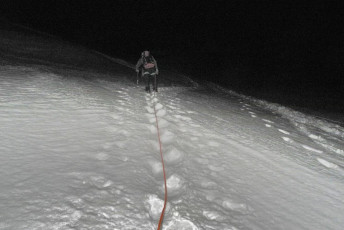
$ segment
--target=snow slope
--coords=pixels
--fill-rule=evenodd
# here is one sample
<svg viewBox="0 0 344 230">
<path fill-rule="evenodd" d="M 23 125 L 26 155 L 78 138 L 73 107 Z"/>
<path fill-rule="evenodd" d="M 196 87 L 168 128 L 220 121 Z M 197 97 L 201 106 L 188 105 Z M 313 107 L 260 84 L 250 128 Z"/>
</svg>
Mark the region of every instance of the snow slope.
<svg viewBox="0 0 344 230">
<path fill-rule="evenodd" d="M 163 181 L 154 114 L 154 106 L 158 111 L 168 183 L 169 198 L 164 223 L 165 230 L 214 229 L 341 229 L 344 224 L 344 172 L 343 168 L 344 132 L 342 126 L 300 113 L 284 107 L 237 94 L 215 85 L 204 86 L 193 84 L 184 76 L 162 71 L 161 77 L 163 86 L 157 96 L 147 95 L 143 92 L 143 85 L 136 86 L 136 77 L 129 65 L 120 65 L 103 55 L 50 38 L 9 27 L 2 28 L 0 39 L 1 62 L 0 75 L 0 229 L 156 229 L 163 203 Z"/>
</svg>

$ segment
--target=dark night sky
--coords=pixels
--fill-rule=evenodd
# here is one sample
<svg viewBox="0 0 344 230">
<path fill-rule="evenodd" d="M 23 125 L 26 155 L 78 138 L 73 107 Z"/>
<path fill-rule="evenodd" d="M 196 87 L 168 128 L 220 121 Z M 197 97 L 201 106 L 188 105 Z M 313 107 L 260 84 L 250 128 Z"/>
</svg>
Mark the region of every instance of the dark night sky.
<svg viewBox="0 0 344 230">
<path fill-rule="evenodd" d="M 265 1 L 219 0 L 199 1 L 189 0 L 185 1 L 155 0 L 115 0 L 111 1 L 95 0 L 56 0 L 20 1 L 19 0 L 1 1 L 0 14 L 7 19 L 57 35 L 67 40 L 87 46 L 118 57 L 122 57 L 134 61 L 142 50 L 149 48 L 163 65 L 173 66 L 179 70 L 216 82 L 223 82 L 243 90 L 250 83 L 256 92 L 283 85 L 301 91 L 312 88 L 315 94 L 325 85 L 329 90 L 337 92 L 332 95 L 331 104 L 343 94 L 344 49 L 343 8 L 340 1 Z"/>
<path fill-rule="evenodd" d="M 237 48 L 251 50 L 251 54 L 274 51 L 279 54 L 272 53 L 269 55 L 283 55 L 279 52 L 287 52 L 288 48 L 300 48 L 300 52 L 334 52 L 342 45 L 343 31 L 341 24 L 343 17 L 341 7 L 333 1 L 310 1 L 306 2 L 300 1 L 293 2 L 289 1 L 216 1 L 179 1 L 159 0 L 151 1 L 125 0 L 115 1 L 89 0 L 23 1 L 12 0 L 4 2 L 0 14 L 8 18 L 59 35 L 72 40 L 95 46 L 113 50 L 117 49 L 135 51 L 145 48 L 168 50 L 170 47 L 188 51 L 196 49 L 224 52 Z"/>
</svg>

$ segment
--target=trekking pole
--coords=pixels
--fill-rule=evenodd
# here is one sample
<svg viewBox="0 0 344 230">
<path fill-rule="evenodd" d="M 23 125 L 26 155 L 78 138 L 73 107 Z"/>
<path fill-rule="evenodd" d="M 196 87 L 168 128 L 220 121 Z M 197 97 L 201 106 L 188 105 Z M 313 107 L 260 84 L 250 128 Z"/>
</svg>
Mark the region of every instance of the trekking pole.
<svg viewBox="0 0 344 230">
<path fill-rule="evenodd" d="M 139 72 L 137 72 L 137 86 L 139 82 Z"/>
</svg>

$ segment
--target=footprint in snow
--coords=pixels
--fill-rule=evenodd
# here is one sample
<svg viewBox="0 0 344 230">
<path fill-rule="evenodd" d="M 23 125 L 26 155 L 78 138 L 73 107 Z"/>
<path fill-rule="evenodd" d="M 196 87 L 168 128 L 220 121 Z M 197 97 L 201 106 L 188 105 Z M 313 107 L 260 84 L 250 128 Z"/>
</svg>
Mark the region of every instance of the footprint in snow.
<svg viewBox="0 0 344 230">
<path fill-rule="evenodd" d="M 220 221 L 224 220 L 224 217 L 219 214 L 218 212 L 214 211 L 203 211 L 203 213 L 202 213 L 205 218 L 209 220 L 213 220 Z"/>
<path fill-rule="evenodd" d="M 302 145 L 303 148 L 310 151 L 318 153 L 323 153 L 323 151 L 316 149 L 315 149 L 311 147 L 306 145 Z"/>
<path fill-rule="evenodd" d="M 257 114 L 251 111 L 247 112 L 254 115 Z"/>
<path fill-rule="evenodd" d="M 233 211 L 238 212 L 242 214 L 245 214 L 249 212 L 250 210 L 250 209 L 246 204 L 242 203 L 238 203 L 228 199 L 222 202 L 222 207 L 230 211 Z"/>
<path fill-rule="evenodd" d="M 184 121 L 191 121 L 192 119 L 190 117 L 179 115 L 174 115 L 176 118 Z"/>
<path fill-rule="evenodd" d="M 161 176 L 163 172 L 162 163 L 157 161 L 149 161 L 148 163 L 150 166 L 152 172 L 154 176 L 160 176 L 158 177 L 162 179 Z"/>
<path fill-rule="evenodd" d="M 177 107 L 169 105 L 167 105 L 167 107 L 173 110 L 176 110 L 177 108 Z"/>
<path fill-rule="evenodd" d="M 154 109 L 148 106 L 146 106 L 145 109 L 146 109 L 148 113 L 154 113 Z"/>
<path fill-rule="evenodd" d="M 169 131 L 164 131 L 162 135 L 161 136 L 161 142 L 165 144 L 170 144 L 174 141 L 175 137 L 175 134 Z"/>
<path fill-rule="evenodd" d="M 261 119 L 264 121 L 271 124 L 275 122 L 265 119 Z"/>
<path fill-rule="evenodd" d="M 159 220 L 161 214 L 161 210 L 162 210 L 164 205 L 164 201 L 160 199 L 157 195 L 153 194 L 149 194 L 151 195 L 147 195 L 145 200 L 144 203 L 145 208 L 148 212 L 150 217 L 154 220 Z M 170 209 L 170 206 L 168 202 L 167 205 L 165 212 L 165 215 L 169 213 Z"/>
<path fill-rule="evenodd" d="M 168 148 L 166 155 L 165 153 L 164 159 L 167 164 L 175 164 L 181 162 L 183 160 L 185 153 L 181 151 L 178 149 L 174 147 L 173 147 L 169 149 Z"/>
<path fill-rule="evenodd" d="M 266 127 L 270 128 L 273 127 L 269 124 L 265 124 Z"/>
<path fill-rule="evenodd" d="M 324 166 L 328 168 L 334 169 L 338 169 L 339 166 L 330 162 L 327 161 L 321 158 L 317 158 L 317 161 Z"/>
<path fill-rule="evenodd" d="M 256 118 L 256 115 L 251 114 L 252 119 L 253 118 Z"/>
<path fill-rule="evenodd" d="M 284 134 L 289 135 L 291 134 L 289 132 L 282 129 L 278 129 L 278 131 Z"/>
<path fill-rule="evenodd" d="M 160 118 L 159 121 L 159 128 L 165 128 L 169 126 L 169 122 L 162 118 Z"/>
<path fill-rule="evenodd" d="M 293 143 L 293 140 L 288 137 L 282 137 L 283 140 L 289 143 Z"/>
<path fill-rule="evenodd" d="M 109 155 L 107 153 L 101 152 L 99 153 L 97 153 L 95 157 L 96 159 L 101 161 L 105 161 L 109 159 Z"/>
<path fill-rule="evenodd" d="M 169 195 L 170 196 L 172 197 L 180 194 L 185 190 L 185 186 L 184 179 L 178 175 L 174 174 L 168 178 L 166 182 L 167 182 L 167 188 Z M 164 189 L 164 185 L 161 186 L 161 190 L 163 193 Z"/>
<path fill-rule="evenodd" d="M 149 142 L 152 147 L 154 151 L 159 151 L 160 149 L 160 147 L 158 141 L 154 140 L 155 141 L 152 140 L 150 141 Z"/>
<path fill-rule="evenodd" d="M 166 115 L 166 110 L 162 109 L 158 111 L 157 114 L 158 117 L 162 117 Z"/>
<path fill-rule="evenodd" d="M 173 102 L 173 99 L 170 103 L 169 101 L 169 105 L 177 106 L 178 104 Z"/>
<path fill-rule="evenodd" d="M 201 181 L 200 185 L 202 188 L 209 189 L 214 189 L 218 188 L 218 185 L 213 181 L 203 180 L 205 181 Z"/>
<path fill-rule="evenodd" d="M 110 186 L 114 184 L 113 183 L 111 180 L 107 180 L 107 179 L 101 176 L 91 176 L 90 179 L 90 184 L 91 184 L 100 189 L 110 187 Z"/>
<path fill-rule="evenodd" d="M 83 209 L 86 205 L 85 201 L 82 198 L 74 196 L 70 196 L 65 198 L 71 205 L 71 206 L 77 209 Z"/>
<path fill-rule="evenodd" d="M 157 111 L 163 108 L 163 105 L 159 103 L 158 102 L 155 106 L 155 108 Z"/>
<path fill-rule="evenodd" d="M 317 136 L 313 134 L 309 134 L 311 135 L 308 135 L 311 139 L 323 141 L 324 140 L 321 136 Z"/>
<path fill-rule="evenodd" d="M 128 95 L 119 95 L 118 97 L 122 98 L 123 99 L 128 99 Z"/>
<path fill-rule="evenodd" d="M 164 224 L 164 229 L 167 230 L 199 230 L 199 228 L 189 220 L 181 218 L 180 218 L 177 213 L 172 219 L 172 220 L 165 225 Z"/>
</svg>

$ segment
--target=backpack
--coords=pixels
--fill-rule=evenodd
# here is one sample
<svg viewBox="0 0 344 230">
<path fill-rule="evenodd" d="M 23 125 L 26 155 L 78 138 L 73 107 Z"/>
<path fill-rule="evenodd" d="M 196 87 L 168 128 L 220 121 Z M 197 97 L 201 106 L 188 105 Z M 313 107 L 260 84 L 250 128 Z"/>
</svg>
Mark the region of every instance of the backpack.
<svg viewBox="0 0 344 230">
<path fill-rule="evenodd" d="M 150 55 L 146 57 L 144 56 L 142 57 L 143 63 L 144 70 L 145 69 L 150 69 L 155 67 L 154 63 L 154 59 L 153 56 Z"/>
</svg>

